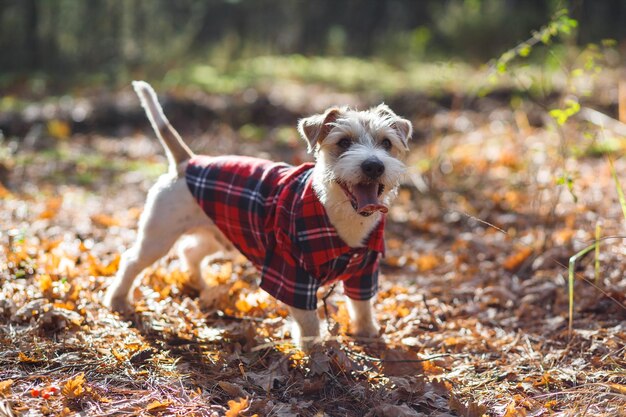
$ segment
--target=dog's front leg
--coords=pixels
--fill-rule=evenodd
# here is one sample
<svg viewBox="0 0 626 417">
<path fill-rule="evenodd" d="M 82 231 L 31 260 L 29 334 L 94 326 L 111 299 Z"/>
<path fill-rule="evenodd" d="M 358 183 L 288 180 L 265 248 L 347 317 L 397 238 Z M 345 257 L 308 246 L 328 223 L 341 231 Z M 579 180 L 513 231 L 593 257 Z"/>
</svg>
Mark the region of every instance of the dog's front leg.
<svg viewBox="0 0 626 417">
<path fill-rule="evenodd" d="M 351 320 L 353 334 L 358 337 L 378 337 L 380 329 L 373 314 L 372 300 L 356 300 L 346 297 L 348 309 Z"/>
<path fill-rule="evenodd" d="M 289 306 L 289 310 L 291 315 L 295 321 L 294 337 L 293 337 L 297 344 L 304 350 L 308 350 L 320 341 L 320 322 L 316 310 L 309 310 L 301 309 Z"/>
</svg>

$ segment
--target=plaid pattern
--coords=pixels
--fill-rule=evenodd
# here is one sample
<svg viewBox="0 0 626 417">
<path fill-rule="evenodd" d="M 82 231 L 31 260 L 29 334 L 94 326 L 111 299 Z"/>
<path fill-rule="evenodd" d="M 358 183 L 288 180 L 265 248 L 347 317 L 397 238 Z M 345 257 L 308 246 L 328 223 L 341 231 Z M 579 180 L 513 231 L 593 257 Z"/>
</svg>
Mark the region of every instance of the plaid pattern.
<svg viewBox="0 0 626 417">
<path fill-rule="evenodd" d="M 316 292 L 320 285 L 343 281 L 345 292 L 351 299 L 364 300 L 372 298 L 377 290 L 379 254 L 384 253 L 384 218 L 372 232 L 365 247 L 355 249 L 348 246 L 343 242 L 330 222 L 312 187 L 312 163 L 296 167 L 249 157 L 221 157 L 195 156 L 189 162 L 186 172 L 186 180 L 191 193 L 204 211 L 241 252 L 261 271 L 261 287 L 271 295 L 290 306 L 311 310 L 317 307 Z"/>
</svg>

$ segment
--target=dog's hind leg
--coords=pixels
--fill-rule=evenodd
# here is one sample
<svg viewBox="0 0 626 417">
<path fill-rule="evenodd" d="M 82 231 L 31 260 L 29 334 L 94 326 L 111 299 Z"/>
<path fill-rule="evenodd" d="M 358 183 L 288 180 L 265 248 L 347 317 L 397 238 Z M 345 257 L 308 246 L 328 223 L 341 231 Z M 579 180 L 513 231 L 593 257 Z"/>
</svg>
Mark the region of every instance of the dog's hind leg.
<svg viewBox="0 0 626 417">
<path fill-rule="evenodd" d="M 224 252 L 228 250 L 227 246 L 222 243 L 220 238 L 221 233 L 213 224 L 206 227 L 196 228 L 183 238 L 178 244 L 178 254 L 181 261 L 183 270 L 189 275 L 189 286 L 197 290 L 201 293 L 209 287 L 206 282 L 202 277 L 201 270 L 201 266 L 204 259 L 212 255 L 219 255 L 219 251 Z"/>
<path fill-rule="evenodd" d="M 187 189 L 184 179 L 179 178 L 175 175 L 167 174 L 161 177 L 149 192 L 146 204 L 140 219 L 137 239 L 133 246 L 123 254 L 117 275 L 105 294 L 104 304 L 111 309 L 123 313 L 127 313 L 131 311 L 129 295 L 136 279 L 144 269 L 168 253 L 171 248 L 179 237 L 193 228 L 209 222 Z"/>
</svg>

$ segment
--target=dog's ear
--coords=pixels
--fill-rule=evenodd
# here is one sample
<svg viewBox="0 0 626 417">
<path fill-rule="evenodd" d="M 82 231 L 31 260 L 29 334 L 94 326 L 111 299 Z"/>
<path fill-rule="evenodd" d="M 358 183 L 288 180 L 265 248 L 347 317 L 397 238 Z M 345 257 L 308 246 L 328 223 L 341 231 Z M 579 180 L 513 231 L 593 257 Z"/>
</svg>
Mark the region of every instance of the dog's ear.
<svg viewBox="0 0 626 417">
<path fill-rule="evenodd" d="M 404 144 L 405 150 L 409 151 L 408 144 L 408 140 L 411 138 L 413 131 L 412 123 L 408 120 L 400 117 L 389 108 L 386 104 L 382 103 L 375 108 L 375 112 L 382 116 L 389 117 L 392 121 L 392 126 L 398 133 L 400 138 Z"/>
<path fill-rule="evenodd" d="M 326 137 L 332 128 L 332 124 L 336 121 L 341 112 L 339 108 L 330 108 L 324 112 L 326 113 L 315 115 L 299 120 L 298 125 L 298 130 L 303 139 L 308 143 L 308 152 L 311 153 L 314 149 L 316 144 L 322 142 Z"/>
</svg>

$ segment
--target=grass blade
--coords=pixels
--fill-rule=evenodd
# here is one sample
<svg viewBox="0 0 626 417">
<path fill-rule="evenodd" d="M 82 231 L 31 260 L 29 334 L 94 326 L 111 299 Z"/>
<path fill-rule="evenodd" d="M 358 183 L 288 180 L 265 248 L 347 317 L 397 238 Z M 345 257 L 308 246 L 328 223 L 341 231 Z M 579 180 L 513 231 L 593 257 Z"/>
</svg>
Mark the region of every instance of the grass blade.
<svg viewBox="0 0 626 417">
<path fill-rule="evenodd" d="M 621 185 L 616 173 L 615 167 L 614 167 L 612 159 L 609 157 L 609 161 L 611 173 L 616 185 L 616 189 L 618 194 L 619 201 L 624 217 L 625 221 L 626 219 L 626 199 L 623 192 Z"/>
<path fill-rule="evenodd" d="M 601 227 L 601 224 L 599 221 L 596 223 L 595 238 L 595 252 L 594 273 L 594 277 L 597 286 L 599 284 L 600 274 L 600 259 L 599 261 L 600 253 Z"/>
<path fill-rule="evenodd" d="M 573 327 L 573 318 L 574 296 L 575 265 L 577 260 L 596 248 L 598 246 L 597 243 L 591 244 L 593 245 L 588 246 L 577 253 L 573 256 L 569 258 L 568 279 L 569 308 L 569 319 L 568 330 L 571 338 Z"/>
</svg>

